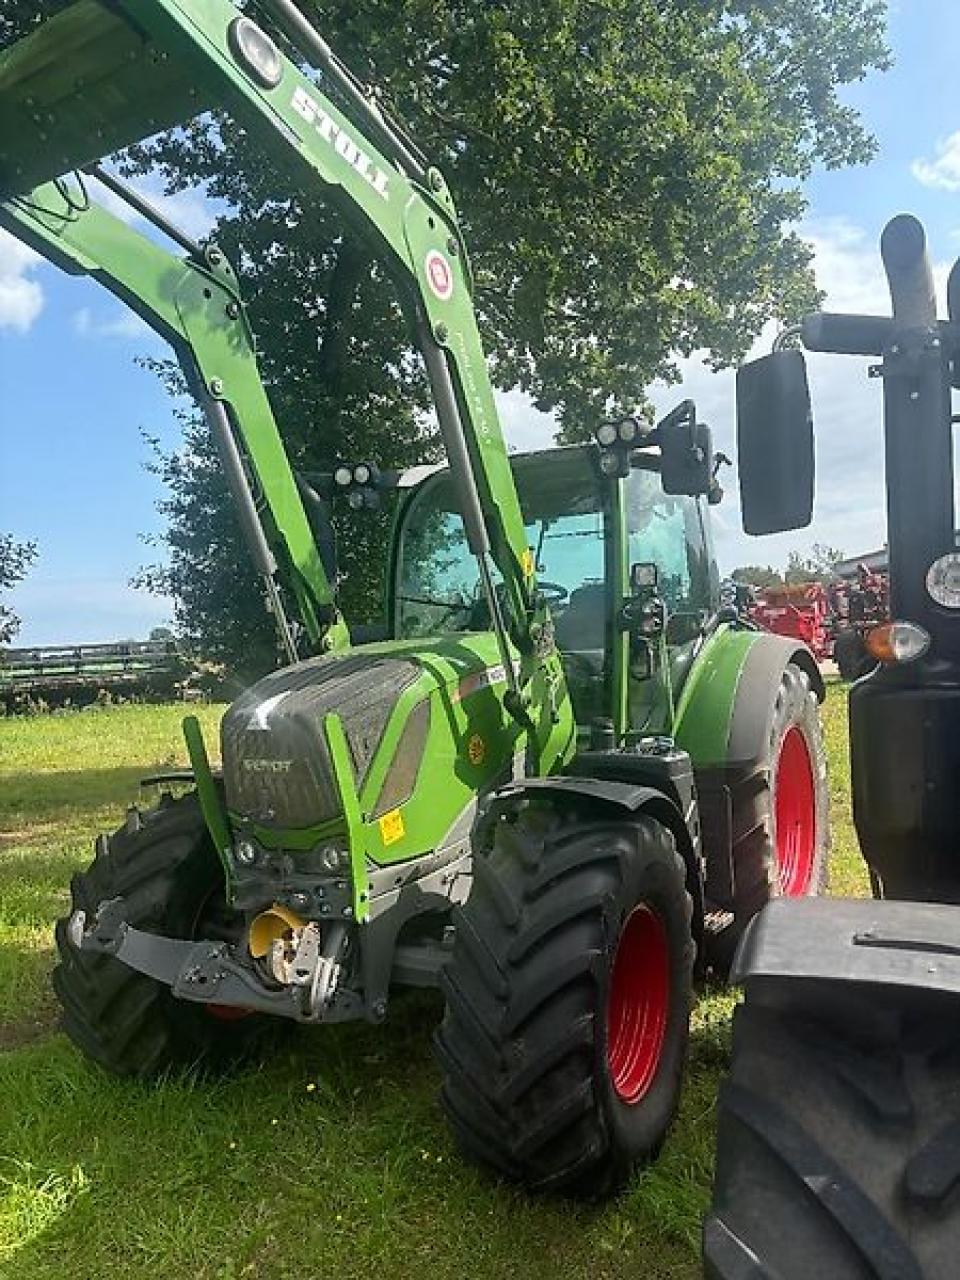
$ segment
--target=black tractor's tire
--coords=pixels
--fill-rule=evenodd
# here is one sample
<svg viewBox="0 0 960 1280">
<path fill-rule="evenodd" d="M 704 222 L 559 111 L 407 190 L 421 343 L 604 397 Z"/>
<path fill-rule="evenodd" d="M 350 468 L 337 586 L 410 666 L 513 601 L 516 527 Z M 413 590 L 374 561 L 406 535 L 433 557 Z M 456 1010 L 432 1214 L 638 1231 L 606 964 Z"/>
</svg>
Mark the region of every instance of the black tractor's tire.
<svg viewBox="0 0 960 1280">
<path fill-rule="evenodd" d="M 129 968 L 113 957 L 78 950 L 69 940 L 66 917 L 55 925 L 59 962 L 53 973 L 53 986 L 62 1007 L 62 1029 L 84 1053 L 116 1075 L 146 1077 L 188 1067 L 217 1071 L 249 1059 L 261 1049 L 265 1037 L 284 1033 L 282 1020 L 176 1000 L 167 986 Z M 100 902 L 122 895 L 126 905 L 128 923 L 146 931 L 179 938 L 210 937 L 234 941 L 239 929 L 239 919 L 224 906 L 222 870 L 194 793 L 173 802 L 167 796 L 156 809 L 141 813 L 133 810 L 124 827 L 96 842 L 96 857 L 87 870 L 72 877 L 71 911 L 82 909 L 90 922 Z"/>
<path fill-rule="evenodd" d="M 720 935 L 709 954 L 713 965 L 722 971 L 728 968 L 740 936 L 754 915 L 774 896 L 817 896 L 826 891 L 830 837 L 828 806 L 827 764 L 817 698 L 807 672 L 791 662 L 785 668 L 778 691 L 764 752 L 752 770 L 738 781 L 732 790 L 732 861 L 734 876 L 734 924 Z M 791 811 L 786 792 L 792 780 L 794 796 L 808 823 L 809 849 L 801 831 L 796 849 L 792 854 L 787 823 L 778 828 L 778 816 L 789 817 Z"/>
<path fill-rule="evenodd" d="M 749 1002 L 735 1014 L 732 1077 L 721 1089 L 713 1208 L 704 1225 L 704 1274 L 711 1280 L 812 1280 L 955 1280 L 960 1271 L 960 1024 L 956 1016 L 956 1000 L 919 993 L 890 995 L 873 988 L 858 992 L 833 984 L 820 996 L 807 991 L 804 1006 L 766 1007 Z"/>
<path fill-rule="evenodd" d="M 636 1163 L 656 1155 L 676 1110 L 687 1045 L 694 950 L 685 868 L 670 830 L 648 815 L 627 820 L 610 810 L 558 807 L 538 798 L 498 817 L 487 850 L 475 853 L 472 894 L 456 916 L 455 945 L 442 979 L 447 1011 L 435 1042 L 444 1077 L 442 1101 L 457 1142 L 467 1156 L 532 1189 L 556 1191 L 594 1199 L 611 1194 L 623 1184 Z M 649 1040 L 635 1039 L 636 1020 L 646 1014 Z"/>
<path fill-rule="evenodd" d="M 877 664 L 868 652 L 862 635 L 853 628 L 838 633 L 834 642 L 834 659 L 841 677 L 845 682 L 850 683 L 869 673 Z"/>
</svg>

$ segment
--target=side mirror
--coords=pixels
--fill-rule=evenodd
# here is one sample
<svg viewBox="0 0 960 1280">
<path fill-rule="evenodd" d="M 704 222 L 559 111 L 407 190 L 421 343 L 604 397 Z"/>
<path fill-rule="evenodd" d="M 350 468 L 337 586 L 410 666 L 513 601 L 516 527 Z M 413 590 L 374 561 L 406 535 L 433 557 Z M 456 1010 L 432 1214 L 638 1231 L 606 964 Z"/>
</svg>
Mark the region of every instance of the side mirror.
<svg viewBox="0 0 960 1280">
<path fill-rule="evenodd" d="M 713 456 L 711 432 L 707 426 L 696 421 L 696 410 L 692 401 L 686 400 L 657 424 L 656 435 L 661 455 L 661 482 L 665 494 L 694 496 L 710 494 L 713 478 Z"/>
<path fill-rule="evenodd" d="M 803 354 L 796 350 L 780 350 L 743 366 L 737 372 L 737 440 L 743 528 L 750 535 L 761 535 L 805 527 L 812 519 L 814 483 L 814 447 L 810 397 Z"/>
</svg>

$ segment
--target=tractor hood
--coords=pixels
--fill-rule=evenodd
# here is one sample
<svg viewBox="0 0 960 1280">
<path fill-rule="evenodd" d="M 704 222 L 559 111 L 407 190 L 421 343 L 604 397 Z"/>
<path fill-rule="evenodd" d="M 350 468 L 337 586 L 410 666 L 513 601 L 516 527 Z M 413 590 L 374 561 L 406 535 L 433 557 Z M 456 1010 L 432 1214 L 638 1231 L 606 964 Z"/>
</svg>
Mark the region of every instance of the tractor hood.
<svg viewBox="0 0 960 1280">
<path fill-rule="evenodd" d="M 342 807 L 324 729 L 324 718 L 333 711 L 340 717 L 352 759 L 355 786 L 363 810 L 371 819 L 404 803 L 412 793 L 427 748 L 454 764 L 462 753 L 469 759 L 469 727 L 473 720 L 485 722 L 484 741 L 502 737 L 508 719 L 502 709 L 505 676 L 491 635 L 477 634 L 446 641 L 364 646 L 345 654 L 315 658 L 271 674 L 247 690 L 232 706 L 222 721 L 222 760 L 227 803 L 231 813 L 265 827 L 289 831 L 319 827 L 336 818 Z"/>
</svg>

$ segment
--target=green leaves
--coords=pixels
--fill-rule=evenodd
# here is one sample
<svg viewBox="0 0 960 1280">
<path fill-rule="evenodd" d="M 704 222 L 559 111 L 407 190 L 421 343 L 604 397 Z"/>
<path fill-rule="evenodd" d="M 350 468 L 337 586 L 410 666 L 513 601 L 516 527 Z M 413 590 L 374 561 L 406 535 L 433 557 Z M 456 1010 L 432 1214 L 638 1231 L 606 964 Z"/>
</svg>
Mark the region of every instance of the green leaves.
<svg viewBox="0 0 960 1280">
<path fill-rule="evenodd" d="M 0 533 L 0 591 L 7 591 L 24 578 L 37 553 L 36 544 L 31 542 L 26 543 L 18 542 L 10 535 Z M 0 644 L 7 644 L 15 636 L 20 626 L 20 619 L 7 607 L 0 603 Z"/>
</svg>

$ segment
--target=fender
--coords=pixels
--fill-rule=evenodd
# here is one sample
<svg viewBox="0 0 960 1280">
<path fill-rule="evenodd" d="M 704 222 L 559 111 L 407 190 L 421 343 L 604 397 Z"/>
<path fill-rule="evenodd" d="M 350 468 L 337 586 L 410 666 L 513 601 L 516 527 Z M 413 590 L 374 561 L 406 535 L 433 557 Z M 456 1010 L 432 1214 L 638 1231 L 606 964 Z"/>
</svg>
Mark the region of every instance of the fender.
<svg viewBox="0 0 960 1280">
<path fill-rule="evenodd" d="M 706 858 L 706 898 L 713 903 L 727 903 L 733 891 L 733 868 L 731 864 L 733 833 L 731 786 L 746 773 L 752 772 L 764 757 L 769 738 L 777 691 L 785 669 L 791 662 L 806 672 L 819 702 L 825 698 L 825 686 L 812 651 L 793 640 L 761 631 L 721 626 L 705 644 L 691 670 L 679 701 L 675 734 L 677 745 L 690 753 L 696 778 L 703 847 Z"/>
<path fill-rule="evenodd" d="M 789 638 L 759 631 L 721 627 L 705 644 L 693 666 L 684 687 L 678 707 L 675 734 L 676 743 L 688 752 L 696 768 L 744 764 L 757 759 L 769 733 L 774 701 L 784 669 L 790 662 L 801 667 L 808 675 L 819 702 L 825 698 L 825 686 L 814 656 L 808 648 Z"/>
<path fill-rule="evenodd" d="M 772 992 L 792 981 L 800 997 L 806 988 L 820 1008 L 824 999 L 822 984 L 811 990 L 811 983 L 865 984 L 876 997 L 880 989 L 907 988 L 960 995 L 960 956 L 957 951 L 957 908 L 949 904 L 862 900 L 779 899 L 767 904 L 748 926 L 738 948 L 731 976 L 735 984 Z"/>
<path fill-rule="evenodd" d="M 611 779 L 570 776 L 551 776 L 543 778 L 526 778 L 507 785 L 495 793 L 484 813 L 484 819 L 518 803 L 533 791 L 553 795 L 559 800 L 565 797 L 586 799 L 602 805 L 616 807 L 626 814 L 646 813 L 667 827 L 675 838 L 677 849 L 686 866 L 686 886 L 693 903 L 692 930 L 698 956 L 702 956 L 704 904 L 703 879 L 699 851 L 695 846 L 686 820 L 677 804 L 663 792 L 651 786 Z"/>
</svg>

